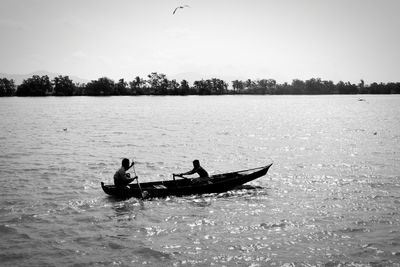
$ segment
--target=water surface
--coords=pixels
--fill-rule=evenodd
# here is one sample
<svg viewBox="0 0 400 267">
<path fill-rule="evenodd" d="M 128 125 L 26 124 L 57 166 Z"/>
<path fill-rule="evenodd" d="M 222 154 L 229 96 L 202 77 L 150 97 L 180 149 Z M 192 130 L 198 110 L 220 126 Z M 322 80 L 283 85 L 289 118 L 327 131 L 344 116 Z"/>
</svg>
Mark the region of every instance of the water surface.
<svg viewBox="0 0 400 267">
<path fill-rule="evenodd" d="M 363 96 L 366 101 L 357 101 L 360 96 L 259 96 L 121 97 L 0 98 L 0 260 L 2 266 L 134 266 L 147 264 L 151 266 L 206 266 L 211 265 L 270 266 L 275 265 L 316 266 L 400 266 L 400 96 Z M 274 162 L 268 175 L 250 183 L 263 188 L 256 190 L 241 190 L 218 194 L 139 201 L 135 199 L 117 201 L 106 196 L 100 188 L 100 181 L 110 182 L 123 157 L 134 158 L 140 181 L 171 180 L 171 173 L 189 171 L 193 159 L 198 159 L 210 174 L 258 167 Z"/>
</svg>

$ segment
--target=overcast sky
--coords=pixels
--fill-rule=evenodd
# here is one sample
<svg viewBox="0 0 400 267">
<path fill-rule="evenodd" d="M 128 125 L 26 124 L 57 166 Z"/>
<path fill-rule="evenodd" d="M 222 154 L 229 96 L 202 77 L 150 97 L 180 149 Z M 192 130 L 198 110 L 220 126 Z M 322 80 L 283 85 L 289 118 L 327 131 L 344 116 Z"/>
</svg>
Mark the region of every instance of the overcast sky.
<svg viewBox="0 0 400 267">
<path fill-rule="evenodd" d="M 124 78 L 131 81 L 135 76 L 145 77 L 152 72 L 165 73 L 169 77 L 182 73 L 193 72 L 219 78 L 237 78 L 242 79 L 273 78 L 280 82 L 318 77 L 336 82 L 340 80 L 356 82 L 363 78 L 367 83 L 375 81 L 379 82 L 400 81 L 400 0 L 179 0 L 0 0 L 0 72 L 12 74 L 24 74 L 39 70 L 78 76 L 87 79 L 95 79 L 105 76 L 115 79 Z M 180 9 L 173 15 L 174 7 L 188 4 L 190 8 Z"/>
</svg>

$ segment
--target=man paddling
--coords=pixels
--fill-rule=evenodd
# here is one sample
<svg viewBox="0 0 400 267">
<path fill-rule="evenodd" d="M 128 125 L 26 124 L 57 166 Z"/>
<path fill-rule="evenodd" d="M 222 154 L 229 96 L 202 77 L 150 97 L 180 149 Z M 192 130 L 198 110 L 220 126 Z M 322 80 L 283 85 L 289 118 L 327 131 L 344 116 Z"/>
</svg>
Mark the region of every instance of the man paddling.
<svg viewBox="0 0 400 267">
<path fill-rule="evenodd" d="M 125 187 L 130 183 L 132 182 L 139 177 L 135 176 L 134 178 L 130 178 L 130 174 L 125 172 L 128 170 L 133 166 L 134 166 L 134 162 L 132 160 L 132 164 L 130 166 L 129 159 L 125 158 L 122 161 L 122 165 L 120 169 L 114 174 L 114 183 L 116 187 L 123 188 Z"/>
<path fill-rule="evenodd" d="M 178 174 L 174 174 L 177 176 L 187 175 L 191 175 L 196 173 L 198 174 L 200 179 L 199 182 L 207 181 L 209 180 L 209 176 L 207 172 L 204 168 L 200 166 L 200 164 L 199 160 L 194 160 L 193 163 L 193 169 L 190 171 L 184 173 Z"/>
</svg>

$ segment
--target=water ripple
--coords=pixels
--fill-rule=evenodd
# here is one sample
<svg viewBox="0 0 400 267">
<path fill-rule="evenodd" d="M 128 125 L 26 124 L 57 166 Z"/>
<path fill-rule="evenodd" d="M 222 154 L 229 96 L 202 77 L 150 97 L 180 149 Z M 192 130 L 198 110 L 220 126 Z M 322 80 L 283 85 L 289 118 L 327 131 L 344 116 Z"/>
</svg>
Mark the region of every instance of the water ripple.
<svg viewBox="0 0 400 267">
<path fill-rule="evenodd" d="M 181 266 L 185 265 L 218 266 L 396 266 L 400 259 L 400 243 L 399 146 L 397 134 L 400 130 L 399 96 L 371 96 L 368 107 L 354 104 L 354 96 L 267 96 L 220 97 L 150 97 L 0 98 L 0 112 L 2 127 L 0 134 L 0 186 L 1 190 L 0 211 L 0 260 L 4 266 L 141 266 Z M 274 165 L 267 175 L 240 189 L 218 194 L 146 200 L 131 199 L 122 201 L 106 197 L 99 186 L 101 181 L 112 184 L 112 176 L 124 157 L 136 160 L 135 170 L 141 182 L 171 179 L 171 173 L 189 171 L 193 159 L 199 159 L 210 174 L 257 167 L 273 161 Z M 133 120 L 121 120 L 122 115 Z M 370 134 L 379 129 L 379 135 Z"/>
</svg>

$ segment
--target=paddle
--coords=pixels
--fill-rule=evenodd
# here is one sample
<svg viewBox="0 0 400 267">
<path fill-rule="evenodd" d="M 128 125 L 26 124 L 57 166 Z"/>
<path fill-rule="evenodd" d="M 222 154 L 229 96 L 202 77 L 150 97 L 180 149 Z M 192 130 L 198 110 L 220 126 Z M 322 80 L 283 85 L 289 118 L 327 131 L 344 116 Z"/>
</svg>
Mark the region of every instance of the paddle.
<svg viewBox="0 0 400 267">
<path fill-rule="evenodd" d="M 184 177 L 183 175 L 179 174 L 173 174 L 173 180 L 176 181 L 175 177 L 179 177 L 190 181 L 191 182 L 193 182 L 193 179 L 192 178 Z"/>
<path fill-rule="evenodd" d="M 144 199 L 143 191 L 142 190 L 140 184 L 138 180 L 138 177 L 136 173 L 134 165 L 132 165 L 133 171 L 137 181 L 137 184 L 141 193 L 142 199 Z M 133 159 L 132 162 L 134 162 Z"/>
<path fill-rule="evenodd" d="M 175 177 L 178 177 L 186 179 L 191 179 L 183 176 L 184 175 L 177 174 L 173 174 L 173 180 L 175 180 Z"/>
</svg>

